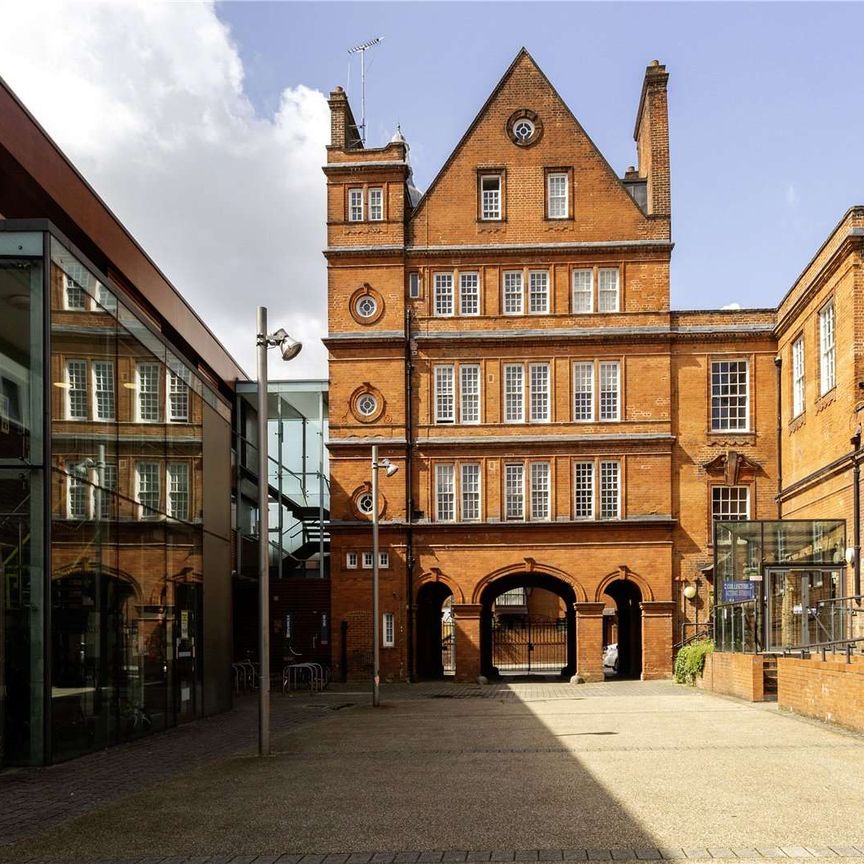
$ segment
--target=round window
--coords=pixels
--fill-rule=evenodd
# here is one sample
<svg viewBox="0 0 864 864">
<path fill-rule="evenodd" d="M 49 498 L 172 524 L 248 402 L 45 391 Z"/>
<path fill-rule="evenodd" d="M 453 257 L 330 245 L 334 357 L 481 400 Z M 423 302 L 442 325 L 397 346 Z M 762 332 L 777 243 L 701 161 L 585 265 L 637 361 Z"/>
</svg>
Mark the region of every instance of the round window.
<svg viewBox="0 0 864 864">
<path fill-rule="evenodd" d="M 371 514 L 373 510 L 373 501 L 371 493 L 368 492 L 361 495 L 357 500 L 357 507 L 360 512 L 367 515 Z"/>
<path fill-rule="evenodd" d="M 522 118 L 515 123 L 513 129 L 513 134 L 519 143 L 527 143 L 533 137 L 535 130 L 534 124 L 526 118 Z"/>
<path fill-rule="evenodd" d="M 357 312 L 361 317 L 370 318 L 376 314 L 378 306 L 376 300 L 371 295 L 364 295 L 357 301 L 356 308 Z"/>
<path fill-rule="evenodd" d="M 357 402 L 357 410 L 364 416 L 369 417 L 375 414 L 378 406 L 376 398 L 371 394 L 366 393 L 362 395 Z"/>
</svg>

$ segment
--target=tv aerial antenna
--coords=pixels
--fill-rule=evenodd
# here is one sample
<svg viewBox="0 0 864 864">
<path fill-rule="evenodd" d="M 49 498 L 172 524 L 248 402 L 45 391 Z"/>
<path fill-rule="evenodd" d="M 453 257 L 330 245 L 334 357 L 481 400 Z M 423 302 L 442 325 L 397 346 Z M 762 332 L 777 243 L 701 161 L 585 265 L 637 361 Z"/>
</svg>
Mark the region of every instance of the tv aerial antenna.
<svg viewBox="0 0 864 864">
<path fill-rule="evenodd" d="M 375 38 L 349 49 L 348 52 L 351 56 L 359 53 L 361 58 L 361 121 L 358 127 L 360 134 L 361 143 L 365 146 L 366 136 L 365 93 L 365 53 L 370 49 L 378 45 L 382 41 L 383 37 L 375 37 Z"/>
</svg>

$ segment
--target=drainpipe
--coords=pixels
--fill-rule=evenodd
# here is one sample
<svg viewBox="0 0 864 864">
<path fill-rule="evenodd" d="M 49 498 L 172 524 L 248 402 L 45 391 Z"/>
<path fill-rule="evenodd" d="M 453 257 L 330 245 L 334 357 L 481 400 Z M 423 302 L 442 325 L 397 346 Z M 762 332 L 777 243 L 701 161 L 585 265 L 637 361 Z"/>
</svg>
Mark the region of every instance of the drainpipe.
<svg viewBox="0 0 864 864">
<path fill-rule="evenodd" d="M 776 372 L 776 396 L 777 400 L 776 419 L 776 439 L 777 463 L 776 467 L 777 475 L 777 490 L 776 494 L 777 514 L 777 518 L 781 519 L 781 502 L 780 498 L 783 488 L 782 473 L 782 358 L 778 354 L 774 360 Z"/>
<path fill-rule="evenodd" d="M 405 466 L 406 502 L 406 581 L 407 603 L 406 637 L 407 641 L 407 678 L 412 682 L 415 678 L 413 576 L 414 561 L 413 546 L 413 513 L 414 509 L 413 486 L 413 411 L 412 402 L 413 396 L 411 346 L 411 309 L 406 307 L 405 320 L 405 426 L 406 448 Z"/>
<path fill-rule="evenodd" d="M 861 541 L 860 465 L 860 452 L 862 433 L 860 425 L 850 440 L 854 450 L 852 455 L 853 475 L 853 527 L 854 537 L 853 541 L 854 549 L 854 594 L 858 597 L 861 593 L 861 565 L 860 561 Z"/>
</svg>

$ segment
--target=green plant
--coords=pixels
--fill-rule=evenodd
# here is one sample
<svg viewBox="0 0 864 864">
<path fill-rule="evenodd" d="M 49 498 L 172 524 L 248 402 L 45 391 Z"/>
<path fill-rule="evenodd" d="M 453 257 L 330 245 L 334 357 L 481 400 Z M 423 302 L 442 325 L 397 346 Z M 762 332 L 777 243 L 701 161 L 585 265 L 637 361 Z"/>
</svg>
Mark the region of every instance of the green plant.
<svg viewBox="0 0 864 864">
<path fill-rule="evenodd" d="M 702 677 L 706 655 L 714 651 L 714 642 L 710 638 L 696 641 L 681 648 L 676 656 L 674 668 L 674 680 L 678 683 L 693 686 L 697 677 Z"/>
</svg>

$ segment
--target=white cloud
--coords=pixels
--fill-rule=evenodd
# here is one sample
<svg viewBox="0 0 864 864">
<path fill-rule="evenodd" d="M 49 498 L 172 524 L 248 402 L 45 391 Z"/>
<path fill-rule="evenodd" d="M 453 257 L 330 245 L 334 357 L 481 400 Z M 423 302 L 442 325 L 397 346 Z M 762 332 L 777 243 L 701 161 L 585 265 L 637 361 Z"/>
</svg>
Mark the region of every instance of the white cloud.
<svg viewBox="0 0 864 864">
<path fill-rule="evenodd" d="M 740 304 L 736 302 L 733 302 L 728 304 L 721 306 L 721 310 L 726 310 L 730 311 L 739 310 L 742 308 Z"/>
<path fill-rule="evenodd" d="M 17 36 L 4 42 L 0 73 L 248 373 L 254 375 L 255 306 L 267 304 L 273 328 L 281 325 L 304 342 L 304 351 L 287 367 L 271 363 L 271 377 L 326 377 L 326 353 L 320 342 L 326 331 L 325 198 L 322 165 L 329 136 L 329 114 L 324 94 L 301 85 L 285 90 L 275 118 L 260 118 L 243 92 L 243 64 L 212 3 L 107 2 L 11 3 L 4 7 L 3 31 Z"/>
</svg>

